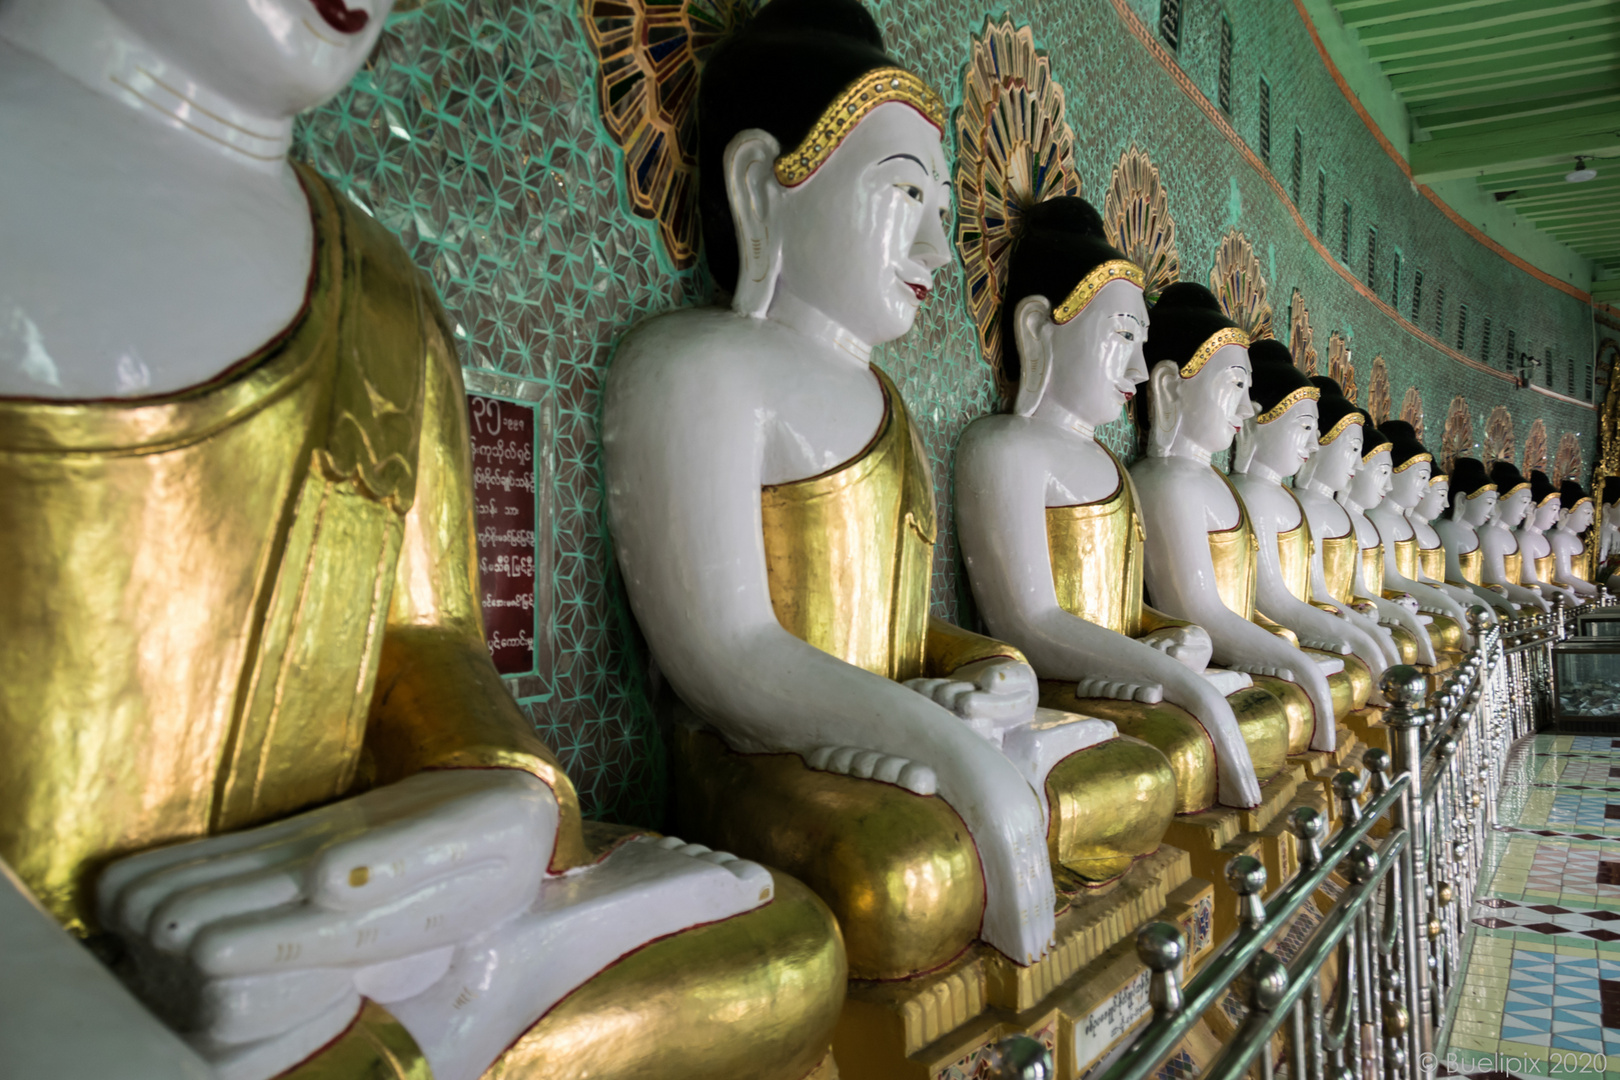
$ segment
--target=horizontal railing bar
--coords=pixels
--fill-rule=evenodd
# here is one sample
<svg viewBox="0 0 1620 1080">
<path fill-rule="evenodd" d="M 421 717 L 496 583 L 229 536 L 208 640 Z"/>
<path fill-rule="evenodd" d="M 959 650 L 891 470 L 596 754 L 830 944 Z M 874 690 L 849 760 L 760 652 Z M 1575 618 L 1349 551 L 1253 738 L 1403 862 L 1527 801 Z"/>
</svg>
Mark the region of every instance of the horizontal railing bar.
<svg viewBox="0 0 1620 1080">
<path fill-rule="evenodd" d="M 1305 947 L 1288 968 L 1289 984 L 1280 999 L 1267 1012 L 1252 1008 L 1242 1028 L 1228 1045 L 1230 1049 L 1203 1074 L 1206 1080 L 1235 1080 L 1244 1073 L 1262 1051 L 1269 1051 L 1270 1038 L 1281 1026 L 1326 962 L 1328 952 L 1353 930 L 1355 918 L 1376 894 L 1377 887 L 1396 864 L 1396 859 L 1408 843 L 1409 834 L 1403 829 L 1391 833 L 1379 848 L 1378 867 L 1367 881 L 1353 886 L 1343 894 L 1329 915 L 1312 935 Z"/>
<path fill-rule="evenodd" d="M 1410 784 L 1410 776 L 1404 773 L 1394 778 L 1385 792 L 1369 803 L 1357 823 L 1343 830 L 1324 848 L 1322 862 L 1308 871 L 1301 871 L 1266 904 L 1266 920 L 1258 927 L 1240 927 L 1184 989 L 1184 1007 L 1167 1017 L 1156 1017 L 1133 1044 L 1098 1080 L 1119 1080 L 1134 1075 L 1138 1063 L 1148 1058 L 1154 1066 L 1167 1057 L 1227 988 L 1240 975 L 1289 918 L 1321 887 L 1347 854 L 1395 804 Z"/>
</svg>

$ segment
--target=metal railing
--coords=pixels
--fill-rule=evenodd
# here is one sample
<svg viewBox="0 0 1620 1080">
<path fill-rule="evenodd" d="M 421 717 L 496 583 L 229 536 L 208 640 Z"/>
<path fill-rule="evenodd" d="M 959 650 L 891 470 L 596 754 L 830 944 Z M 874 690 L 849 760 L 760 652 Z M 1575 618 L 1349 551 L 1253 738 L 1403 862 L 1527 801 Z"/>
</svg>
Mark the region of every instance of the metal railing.
<svg viewBox="0 0 1620 1080">
<path fill-rule="evenodd" d="M 1150 970 L 1152 1016 L 1121 1055 L 1096 1071 L 1097 1080 L 1146 1080 L 1228 994 L 1236 993 L 1244 1007 L 1235 1034 L 1201 1073 L 1215 1080 L 1255 1075 L 1270 1080 L 1281 1065 L 1292 1080 L 1392 1080 L 1420 1075 L 1461 986 L 1463 944 L 1509 746 L 1538 729 L 1549 711 L 1552 643 L 1569 633 L 1572 617 L 1561 605 L 1554 611 L 1498 622 L 1479 605 L 1469 611 L 1474 646 L 1431 692 L 1427 678 L 1414 667 L 1392 667 L 1381 680 L 1389 750 L 1371 747 L 1361 757 L 1365 771 L 1341 771 L 1332 780 L 1341 827 L 1330 840 L 1328 820 L 1313 807 L 1298 806 L 1288 819 L 1299 855 L 1299 873 L 1264 900 L 1267 873 L 1257 859 L 1239 855 L 1226 868 L 1227 883 L 1239 896 L 1240 926 L 1182 987 L 1178 978 L 1186 946 L 1176 926 L 1153 922 L 1138 932 L 1137 953 Z M 1272 951 L 1308 903 L 1336 893 L 1321 921 L 1286 962 Z"/>
</svg>

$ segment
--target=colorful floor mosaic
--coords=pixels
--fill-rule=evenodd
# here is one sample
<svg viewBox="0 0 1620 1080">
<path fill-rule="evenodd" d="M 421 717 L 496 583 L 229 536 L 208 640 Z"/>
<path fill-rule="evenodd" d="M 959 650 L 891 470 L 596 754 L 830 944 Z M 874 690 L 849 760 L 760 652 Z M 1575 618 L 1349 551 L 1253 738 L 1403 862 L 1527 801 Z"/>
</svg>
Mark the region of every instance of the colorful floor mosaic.
<svg viewBox="0 0 1620 1080">
<path fill-rule="evenodd" d="M 1499 801 L 1498 822 L 1471 918 L 1464 979 L 1449 1036 L 1438 1051 L 1438 1074 L 1502 1077 L 1606 1076 L 1620 1079 L 1620 741 L 1607 736 L 1540 736 L 1514 756 Z"/>
</svg>

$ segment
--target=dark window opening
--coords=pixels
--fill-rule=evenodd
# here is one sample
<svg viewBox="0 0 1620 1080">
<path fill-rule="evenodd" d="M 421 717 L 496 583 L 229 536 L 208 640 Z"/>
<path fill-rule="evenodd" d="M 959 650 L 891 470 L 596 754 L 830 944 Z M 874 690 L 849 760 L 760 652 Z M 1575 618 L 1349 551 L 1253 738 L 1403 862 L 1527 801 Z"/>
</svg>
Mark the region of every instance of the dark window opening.
<svg viewBox="0 0 1620 1080">
<path fill-rule="evenodd" d="M 1507 335 L 1506 362 L 1506 370 L 1513 371 L 1517 363 L 1517 351 L 1516 331 L 1510 328 Z"/>
<path fill-rule="evenodd" d="M 1221 110 L 1230 116 L 1232 110 L 1231 99 L 1231 89 L 1233 42 L 1233 31 L 1229 20 L 1223 16 L 1220 21 L 1220 34 L 1217 93 L 1218 103 Z"/>
<path fill-rule="evenodd" d="M 1415 325 L 1420 315 L 1423 285 L 1423 275 L 1421 271 L 1414 272 L 1410 319 Z"/>
<path fill-rule="evenodd" d="M 1376 288 L 1377 263 L 1377 227 L 1370 227 L 1368 231 L 1367 250 L 1366 281 L 1369 287 Z"/>
<path fill-rule="evenodd" d="M 1291 174 L 1291 187 L 1292 199 L 1296 207 L 1301 206 L 1303 157 L 1303 139 L 1302 130 L 1296 126 L 1294 133 L 1294 153 Z"/>
<path fill-rule="evenodd" d="M 1325 239 L 1326 189 L 1326 177 L 1325 170 L 1319 170 L 1318 182 L 1316 222 L 1316 231 L 1319 239 Z"/>
<path fill-rule="evenodd" d="M 1352 207 L 1348 200 L 1342 203 L 1342 220 L 1340 254 L 1341 261 L 1347 265 L 1350 263 L 1352 216 Z"/>
<path fill-rule="evenodd" d="M 1489 359 L 1492 329 L 1492 320 L 1488 316 L 1483 319 L 1482 326 L 1482 337 L 1480 353 L 1481 360 L 1488 363 Z"/>
<path fill-rule="evenodd" d="M 1445 291 L 1443 286 L 1437 289 L 1435 311 L 1435 335 L 1438 339 L 1444 333 L 1445 323 Z"/>
<path fill-rule="evenodd" d="M 1403 257 L 1398 248 L 1394 255 L 1392 269 L 1390 299 L 1391 306 L 1398 309 L 1400 298 L 1400 291 Z"/>
<path fill-rule="evenodd" d="M 1269 82 L 1262 78 L 1259 82 L 1260 105 L 1259 110 L 1259 122 L 1260 126 L 1259 137 L 1260 156 L 1269 166 L 1271 154 L 1271 90 Z"/>
<path fill-rule="evenodd" d="M 1173 50 L 1178 48 L 1181 34 L 1182 8 L 1182 0 L 1161 0 L 1159 23 L 1159 33 L 1167 45 Z"/>
<path fill-rule="evenodd" d="M 1456 341 L 1456 347 L 1458 351 L 1463 351 L 1465 347 L 1467 329 L 1468 311 L 1467 304 L 1459 305 L 1459 311 Z"/>
</svg>

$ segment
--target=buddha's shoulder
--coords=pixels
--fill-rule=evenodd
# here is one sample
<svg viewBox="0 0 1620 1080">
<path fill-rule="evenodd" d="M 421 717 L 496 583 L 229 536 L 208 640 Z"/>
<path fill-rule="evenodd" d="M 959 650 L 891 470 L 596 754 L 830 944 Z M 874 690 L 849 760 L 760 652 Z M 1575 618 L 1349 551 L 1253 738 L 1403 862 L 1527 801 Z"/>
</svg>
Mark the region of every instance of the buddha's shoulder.
<svg viewBox="0 0 1620 1080">
<path fill-rule="evenodd" d="M 761 373 L 792 362 L 793 336 L 771 322 L 735 314 L 727 309 L 712 306 L 677 310 L 653 316 L 637 324 L 620 340 L 610 367 L 610 385 L 628 380 L 655 380 L 666 388 L 696 383 L 711 388 L 752 382 Z"/>
</svg>

